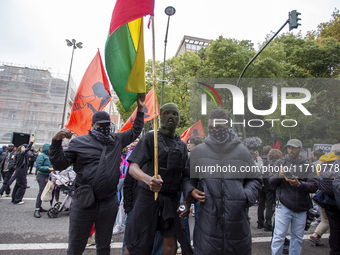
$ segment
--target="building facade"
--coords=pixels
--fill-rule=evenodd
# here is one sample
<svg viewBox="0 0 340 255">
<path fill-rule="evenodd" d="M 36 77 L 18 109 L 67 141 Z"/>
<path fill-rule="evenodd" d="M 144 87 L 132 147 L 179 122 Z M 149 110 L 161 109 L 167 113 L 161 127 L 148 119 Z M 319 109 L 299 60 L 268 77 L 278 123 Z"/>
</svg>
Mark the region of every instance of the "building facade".
<svg viewBox="0 0 340 255">
<path fill-rule="evenodd" d="M 189 51 L 195 52 L 197 53 L 200 49 L 205 48 L 210 45 L 210 43 L 213 41 L 207 39 L 199 38 L 185 35 L 182 40 L 177 51 L 175 56 L 177 57 L 184 53 L 184 52 Z"/>
<path fill-rule="evenodd" d="M 53 136 L 61 127 L 67 85 L 67 81 L 63 79 L 53 77 L 50 71 L 37 68 L 24 67 L 0 64 L 0 143 L 7 144 L 11 142 L 13 132 L 25 133 L 29 134 L 36 133 L 36 145 L 41 145 L 45 143 L 50 143 Z M 75 86 L 71 78 L 69 89 L 66 111 L 66 119 L 68 119 L 72 108 L 73 100 L 75 96 Z"/>
</svg>

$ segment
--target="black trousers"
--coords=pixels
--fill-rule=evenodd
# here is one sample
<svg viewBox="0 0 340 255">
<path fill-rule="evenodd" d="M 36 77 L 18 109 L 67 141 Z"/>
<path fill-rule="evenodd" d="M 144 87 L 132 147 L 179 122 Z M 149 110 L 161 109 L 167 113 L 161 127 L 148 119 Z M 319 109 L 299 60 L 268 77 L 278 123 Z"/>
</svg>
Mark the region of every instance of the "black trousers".
<svg viewBox="0 0 340 255">
<path fill-rule="evenodd" d="M 273 211 L 274 203 L 274 192 L 268 191 L 266 189 L 262 189 L 260 193 L 259 199 L 258 214 L 258 224 L 265 223 L 265 226 L 272 226 L 272 218 L 274 210 Z M 266 211 L 265 214 L 264 216 L 264 211 Z"/>
<path fill-rule="evenodd" d="M 28 166 L 28 171 L 29 169 L 28 173 L 31 174 L 32 172 L 32 171 L 34 164 L 35 161 L 29 161 Z"/>
<path fill-rule="evenodd" d="M 12 192 L 12 203 L 16 203 L 15 204 L 21 201 L 22 201 L 23 198 L 26 190 L 27 184 L 27 169 L 23 169 L 16 169 L 16 175 L 15 173 L 16 179 L 16 183 L 14 188 Z"/>
<path fill-rule="evenodd" d="M 67 255 L 80 255 L 84 252 L 93 224 L 95 224 L 96 238 L 96 243 L 97 255 L 110 255 L 110 245 L 112 234 L 112 232 L 118 209 L 118 199 L 116 194 L 110 200 L 99 202 L 97 201 L 94 206 L 86 209 L 79 209 L 77 198 L 73 197 L 72 199 L 70 211 L 69 240 Z"/>
<path fill-rule="evenodd" d="M 180 225 L 181 222 L 176 211 L 179 205 L 179 198 L 178 194 L 167 195 L 159 194 L 157 200 L 154 199 L 154 192 L 153 192 L 140 188 L 138 196 L 133 208 L 130 218 L 130 221 L 126 229 L 126 247 L 131 254 L 138 255 L 151 254 L 153 247 L 156 231 L 159 230 L 162 237 L 176 236 L 178 241 L 181 242 L 182 251 L 187 242 L 189 244 L 186 234 L 183 234 L 183 230 Z"/>
<path fill-rule="evenodd" d="M 46 185 L 47 181 L 49 177 L 49 175 L 45 175 L 38 173 L 36 179 L 38 183 L 39 187 L 39 189 L 38 194 L 36 200 L 36 209 L 40 209 L 42 203 L 41 199 L 41 195 Z"/>
<path fill-rule="evenodd" d="M 8 172 L 3 172 L 3 184 L 0 190 L 0 195 L 3 195 L 4 191 L 7 195 L 9 195 L 11 191 L 10 187 L 9 182 L 10 179 L 13 174 L 13 171 L 6 171 Z"/>
<path fill-rule="evenodd" d="M 329 221 L 330 232 L 329 241 L 330 249 L 331 247 L 330 255 L 339 255 L 340 253 L 340 211 L 338 207 L 336 206 L 330 206 L 325 208 L 326 214 Z"/>
<path fill-rule="evenodd" d="M 16 180 L 17 172 L 18 171 L 14 171 L 8 182 L 8 184 L 10 187 L 15 180 Z"/>
</svg>

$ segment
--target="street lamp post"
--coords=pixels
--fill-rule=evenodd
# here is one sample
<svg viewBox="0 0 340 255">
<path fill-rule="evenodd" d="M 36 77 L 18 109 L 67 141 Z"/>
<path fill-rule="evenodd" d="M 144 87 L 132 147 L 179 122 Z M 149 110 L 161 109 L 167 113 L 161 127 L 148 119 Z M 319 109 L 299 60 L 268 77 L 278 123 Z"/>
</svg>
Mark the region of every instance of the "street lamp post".
<svg viewBox="0 0 340 255">
<path fill-rule="evenodd" d="M 66 38 L 67 46 L 71 47 L 71 46 L 73 47 L 72 52 L 70 67 L 69 72 L 67 84 L 65 99 L 64 104 L 63 114 L 62 118 L 61 127 L 62 129 L 64 127 L 64 123 L 66 110 L 68 95 L 70 81 L 72 65 L 73 62 L 74 50 L 78 48 L 79 49 L 81 49 L 83 47 L 81 42 L 76 43 L 76 40 L 74 39 L 71 41 L 67 39 Z"/>
<path fill-rule="evenodd" d="M 165 70 L 166 52 L 167 40 L 168 32 L 170 17 L 170 16 L 174 15 L 176 11 L 174 7 L 170 6 L 165 9 L 165 13 L 168 15 L 168 19 L 165 38 L 164 45 L 165 43 L 164 50 L 164 54 L 163 71 L 162 87 L 161 94 L 161 106 L 163 105 L 164 97 L 164 90 L 165 74 Z"/>
</svg>

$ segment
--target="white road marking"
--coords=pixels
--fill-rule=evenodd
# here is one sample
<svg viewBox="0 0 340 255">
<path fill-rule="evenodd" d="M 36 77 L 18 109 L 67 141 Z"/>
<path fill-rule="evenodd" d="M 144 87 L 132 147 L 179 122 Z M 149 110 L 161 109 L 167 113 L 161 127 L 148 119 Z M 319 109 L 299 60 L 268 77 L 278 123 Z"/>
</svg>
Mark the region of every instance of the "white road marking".
<svg viewBox="0 0 340 255">
<path fill-rule="evenodd" d="M 35 198 L 23 198 L 24 202 L 26 199 L 26 201 L 31 200 L 29 201 L 34 201 L 37 199 Z M 3 196 L 2 195 L 1 200 L 10 200 L 13 198 L 9 197 L 5 197 Z"/>
<path fill-rule="evenodd" d="M 15 243 L 11 244 L 0 244 L 0 251 L 19 250 L 66 250 L 69 244 L 65 243 L 21 243 L 13 244 Z M 256 238 L 252 238 L 252 242 L 255 243 L 264 243 L 269 242 L 271 241 L 271 237 L 254 237 Z M 114 249 L 121 249 L 122 247 L 123 242 L 114 242 L 112 243 L 111 244 L 111 248 Z M 96 245 L 87 245 L 86 249 L 95 249 Z M 322 236 L 322 239 L 328 239 L 329 235 L 328 233 Z M 309 235 L 304 235 L 303 239 L 305 240 L 309 240 Z"/>
</svg>

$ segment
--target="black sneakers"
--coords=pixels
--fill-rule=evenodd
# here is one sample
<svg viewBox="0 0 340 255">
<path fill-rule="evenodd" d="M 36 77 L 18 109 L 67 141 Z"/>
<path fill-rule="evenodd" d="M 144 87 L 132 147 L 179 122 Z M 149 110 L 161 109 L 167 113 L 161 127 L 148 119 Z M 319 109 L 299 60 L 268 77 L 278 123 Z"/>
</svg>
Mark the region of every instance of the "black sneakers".
<svg viewBox="0 0 340 255">
<path fill-rule="evenodd" d="M 268 232 L 272 232 L 273 231 L 273 227 L 270 225 L 265 225 L 264 227 L 264 231 Z"/>
<path fill-rule="evenodd" d="M 35 218 L 40 218 L 41 217 L 40 212 L 40 210 L 35 210 L 34 215 Z"/>
<path fill-rule="evenodd" d="M 257 228 L 260 229 L 264 228 L 264 223 L 262 222 L 258 222 Z"/>
</svg>

